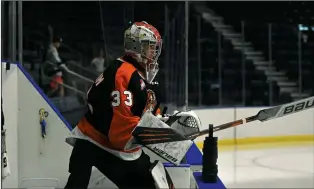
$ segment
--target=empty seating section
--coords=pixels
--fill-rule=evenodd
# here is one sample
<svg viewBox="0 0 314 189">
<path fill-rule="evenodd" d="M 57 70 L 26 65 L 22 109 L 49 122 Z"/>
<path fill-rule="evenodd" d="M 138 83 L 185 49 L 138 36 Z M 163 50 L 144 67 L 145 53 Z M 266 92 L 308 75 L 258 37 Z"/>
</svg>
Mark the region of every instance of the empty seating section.
<svg viewBox="0 0 314 189">
<path fill-rule="evenodd" d="M 203 86 L 202 86 L 204 98 L 203 101 L 206 104 L 215 105 L 219 102 L 218 98 L 219 92 L 219 86 L 214 84 L 219 84 L 218 48 L 221 50 L 221 65 L 222 93 L 223 97 L 222 104 L 226 106 L 235 105 L 264 105 L 268 103 L 268 99 L 269 97 L 267 92 L 269 87 L 268 83 L 266 81 L 266 77 L 263 72 L 255 69 L 252 61 L 243 59 L 242 52 L 234 49 L 230 41 L 222 37 L 220 49 L 218 46 L 218 33 L 207 23 L 202 24 L 202 34 L 205 39 L 202 47 L 203 77 L 207 74 L 207 78 L 202 79 L 203 81 Z M 274 91 L 278 93 L 278 86 L 274 85 Z M 211 99 L 213 95 L 215 98 Z M 243 95 L 245 96 L 243 100 Z M 211 84 L 211 87 L 208 85 Z"/>
<path fill-rule="evenodd" d="M 203 22 L 202 25 L 202 70 L 202 82 L 203 98 L 202 100 L 205 105 L 218 105 L 219 99 L 219 89 L 221 86 L 222 97 L 223 95 L 222 105 L 226 106 L 235 105 L 262 105 L 267 104 L 268 100 L 267 92 L 268 86 L 266 82 L 266 78 L 263 72 L 255 69 L 252 61 L 243 59 L 242 52 L 234 49 L 230 41 L 221 37 L 220 48 L 218 44 L 218 34 L 210 24 Z M 219 50 L 220 52 L 221 75 L 219 77 Z M 219 78 L 220 77 L 222 82 L 220 87 Z M 246 97 L 243 99 L 243 94 Z"/>
<path fill-rule="evenodd" d="M 144 9 L 138 4 L 130 2 L 122 6 L 120 2 L 101 2 L 102 12 L 100 12 L 99 2 L 92 3 L 77 2 L 75 9 L 70 2 L 64 3 L 60 9 L 53 3 L 41 3 L 40 11 L 32 11 L 35 5 L 30 2 L 24 2 L 24 62 L 41 62 L 43 53 L 43 48 L 49 38 L 47 28 L 50 23 L 55 33 L 63 37 L 65 46 L 61 47 L 60 52 L 61 56 L 67 60 L 74 60 L 85 66 L 89 66 L 91 60 L 95 54 L 95 47 L 103 47 L 105 42 L 109 60 L 115 58 L 123 53 L 123 33 L 129 21 L 138 20 L 144 20 L 149 13 L 149 22 L 158 27 L 163 36 L 164 30 L 164 3 L 151 2 L 146 5 L 154 8 L 154 13 L 152 17 L 150 9 Z M 202 105 L 219 105 L 220 88 L 223 99 L 221 104 L 226 106 L 235 105 L 267 105 L 269 98 L 269 85 L 264 72 L 256 69 L 252 61 L 245 59 L 241 51 L 235 50 L 230 41 L 221 36 L 221 47 L 218 46 L 218 34 L 210 24 L 201 19 L 201 73 Z M 272 7 L 267 10 L 267 14 L 259 7 L 268 6 L 266 2 L 251 2 L 228 2 L 228 6 L 220 2 L 208 2 L 207 6 L 219 16 L 224 17 L 224 22 L 233 26 L 237 32 L 241 33 L 241 21 L 245 19 L 245 40 L 252 43 L 255 49 L 262 52 L 266 60 L 269 60 L 269 20 L 272 24 L 271 32 L 272 44 L 272 58 L 277 69 L 286 72 L 286 76 L 291 80 L 297 81 L 299 77 L 298 31 L 295 23 L 297 19 L 284 20 L 288 13 Z M 189 100 L 191 104 L 198 104 L 198 89 L 199 85 L 198 76 L 197 28 L 196 13 L 191 8 L 189 28 L 189 79 Z M 304 91 L 314 91 L 312 82 L 314 78 L 313 53 L 314 44 L 312 39 L 306 43 L 302 43 L 302 86 Z M 162 63 L 166 55 L 164 51 L 160 58 L 161 68 L 160 74 L 157 79 L 164 85 L 167 78 L 165 68 Z M 169 14 L 171 18 L 175 13 L 178 5 L 174 3 L 168 3 Z M 279 88 L 275 82 L 273 86 L 273 99 L 280 99 Z M 60 10 L 59 14 L 49 14 L 54 10 Z M 184 86 L 180 84 L 180 91 L 184 94 Z M 180 94 L 172 94 L 174 98 L 181 98 Z M 134 13 L 126 7 L 130 7 L 134 6 Z M 277 3 L 283 9 L 289 5 L 281 5 Z M 219 62 L 221 66 L 221 76 L 219 72 Z M 39 67 L 31 66 L 30 70 Z M 182 72 L 180 78 L 184 77 Z M 243 100 L 244 91 L 245 96 Z"/>
<path fill-rule="evenodd" d="M 257 6 L 249 3 L 244 7 L 239 5 L 244 3 L 233 2 L 235 7 L 230 6 L 226 7 L 218 2 L 209 2 L 208 7 L 212 9 L 216 14 L 223 17 L 225 23 L 233 26 L 237 32 L 241 33 L 243 29 L 241 27 L 241 21 L 244 21 L 244 25 L 245 41 L 252 42 L 255 49 L 262 52 L 266 60 L 272 59 L 274 64 L 278 71 L 284 71 L 289 80 L 298 82 L 300 77 L 299 61 L 302 63 L 302 84 L 303 92 L 309 92 L 313 94 L 314 88 L 312 82 L 314 78 L 314 64 L 313 53 L 314 41 L 312 35 L 314 34 L 307 32 L 301 33 L 299 38 L 298 24 L 303 24 L 313 23 L 313 22 L 308 15 L 308 10 L 303 10 L 304 6 L 297 6 L 293 7 L 292 4 L 296 4 L 299 2 L 286 3 L 280 4 L 278 1 L 278 8 L 267 9 L 267 14 L 265 14 L 265 8 L 257 8 Z M 308 39 L 305 43 L 303 34 L 308 34 Z M 271 48 L 269 42 L 271 36 Z M 271 57 L 269 57 L 270 51 L 271 50 Z M 271 22 L 271 30 L 269 27 Z"/>
<path fill-rule="evenodd" d="M 277 24 L 275 23 L 271 25 L 271 48 L 269 45 L 269 24 L 251 24 L 247 24 L 245 28 L 245 34 L 246 40 L 253 42 L 255 49 L 262 51 L 266 59 L 267 60 L 271 60 L 269 56 L 271 52 L 273 62 L 278 70 L 284 71 L 289 79 L 293 81 L 299 81 L 299 59 L 302 64 L 302 77 L 304 77 L 303 84 L 304 90 L 308 90 L 310 86 L 308 82 L 311 78 L 311 74 L 310 70 L 312 65 L 311 60 L 312 52 L 309 46 L 313 44 L 313 42 L 304 43 L 302 37 L 299 42 L 298 36 L 298 32 L 295 26 L 288 25 L 284 24 Z M 302 49 L 299 51 L 300 47 Z"/>
</svg>

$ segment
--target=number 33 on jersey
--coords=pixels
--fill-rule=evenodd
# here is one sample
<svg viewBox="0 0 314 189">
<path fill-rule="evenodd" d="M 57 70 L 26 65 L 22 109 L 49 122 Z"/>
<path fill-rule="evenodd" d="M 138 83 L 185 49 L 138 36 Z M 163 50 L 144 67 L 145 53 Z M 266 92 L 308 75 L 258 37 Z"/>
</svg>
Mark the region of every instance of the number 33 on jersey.
<svg viewBox="0 0 314 189">
<path fill-rule="evenodd" d="M 104 146 L 109 146 L 113 144 L 118 149 L 123 149 L 131 137 L 132 138 L 131 134 L 135 126 L 137 125 L 146 109 L 153 109 L 157 103 L 157 101 L 153 91 L 149 89 L 148 85 L 145 80 L 141 77 L 139 72 L 136 66 L 136 62 L 126 61 L 122 61 L 118 59 L 108 66 L 104 73 L 99 76 L 87 93 L 88 111 L 78 125 L 81 131 L 83 131 L 85 135 L 89 136 L 97 141 Z M 108 137 L 109 141 L 106 141 L 102 136 Z"/>
<path fill-rule="evenodd" d="M 138 72 L 134 69 L 133 65 L 127 63 L 123 63 L 115 72 L 115 78 L 110 69 L 103 73 L 97 78 L 92 86 L 87 93 L 88 106 L 91 114 L 95 114 L 95 111 L 99 112 L 103 112 L 103 114 L 107 114 L 104 112 L 111 112 L 110 108 L 118 108 L 119 110 L 126 109 L 130 109 L 131 113 L 135 116 L 141 116 L 143 112 L 148 109 L 152 109 L 156 103 L 151 103 L 154 95 L 152 91 L 146 88 L 146 83 L 141 77 Z M 126 70 L 133 72 L 126 74 Z M 122 70 L 121 72 L 118 70 Z"/>
<path fill-rule="evenodd" d="M 121 103 L 121 98 L 122 100 L 121 96 L 120 91 L 116 90 L 112 92 L 111 95 L 113 99 L 112 104 L 113 107 L 119 106 Z M 132 98 L 132 93 L 129 91 L 125 90 L 122 95 L 125 95 L 126 99 L 122 101 L 124 102 L 123 103 L 127 106 L 132 106 L 133 101 Z"/>
<path fill-rule="evenodd" d="M 121 101 L 124 101 L 124 104 L 131 107 L 133 102 L 132 98 L 132 93 L 130 91 L 126 90 L 124 90 L 122 95 L 125 95 L 125 100 L 121 100 L 124 98 L 121 96 L 121 92 L 119 90 L 115 90 L 111 92 L 111 96 L 112 100 L 111 105 L 114 107 L 116 107 L 120 105 L 121 103 Z M 95 81 L 93 86 L 89 89 L 86 96 L 88 100 L 88 96 L 90 92 L 90 90 L 94 87 L 96 87 L 104 81 L 104 77 L 103 72 Z M 89 108 L 92 109 L 92 107 L 89 103 Z"/>
</svg>

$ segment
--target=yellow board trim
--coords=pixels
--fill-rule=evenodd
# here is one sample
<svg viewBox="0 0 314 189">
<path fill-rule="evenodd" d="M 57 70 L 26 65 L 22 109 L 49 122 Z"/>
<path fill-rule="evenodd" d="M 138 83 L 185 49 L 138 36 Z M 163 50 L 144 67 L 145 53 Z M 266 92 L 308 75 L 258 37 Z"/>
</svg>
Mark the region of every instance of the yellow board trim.
<svg viewBox="0 0 314 189">
<path fill-rule="evenodd" d="M 265 148 L 269 148 L 289 146 L 304 145 L 314 145 L 314 135 L 293 135 L 291 136 L 281 136 L 259 137 L 240 138 L 236 139 L 226 139 L 218 140 L 218 145 L 219 151 L 228 151 L 237 149 L 238 150 L 258 149 Z M 203 148 L 203 141 L 197 141 L 196 144 L 200 150 Z"/>
</svg>

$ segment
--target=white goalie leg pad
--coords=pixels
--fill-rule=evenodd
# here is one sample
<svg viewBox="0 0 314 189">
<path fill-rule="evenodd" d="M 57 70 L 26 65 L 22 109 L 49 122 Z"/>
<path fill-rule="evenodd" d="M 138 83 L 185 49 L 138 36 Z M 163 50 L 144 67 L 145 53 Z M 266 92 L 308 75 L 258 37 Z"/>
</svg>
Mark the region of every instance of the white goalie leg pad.
<svg viewBox="0 0 314 189">
<path fill-rule="evenodd" d="M 182 160 L 185 156 L 189 149 L 193 143 L 193 142 L 189 140 L 187 141 L 182 141 L 165 143 L 155 144 L 150 144 L 146 146 L 148 149 L 152 151 L 156 154 L 169 162 L 174 164 L 174 165 L 178 166 Z"/>
<path fill-rule="evenodd" d="M 173 183 L 167 171 L 161 162 L 156 160 L 153 164 L 151 170 L 150 169 L 153 178 L 155 182 L 155 185 L 157 189 L 164 189 L 168 188 L 170 189 L 174 188 Z"/>
</svg>

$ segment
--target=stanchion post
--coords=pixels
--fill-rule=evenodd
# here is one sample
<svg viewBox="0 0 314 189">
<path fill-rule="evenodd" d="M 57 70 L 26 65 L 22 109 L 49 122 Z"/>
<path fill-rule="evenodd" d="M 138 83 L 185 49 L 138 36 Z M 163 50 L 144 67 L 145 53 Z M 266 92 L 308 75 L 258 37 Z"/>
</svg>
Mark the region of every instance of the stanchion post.
<svg viewBox="0 0 314 189">
<path fill-rule="evenodd" d="M 213 128 L 214 128 L 212 124 L 209 124 L 209 135 L 205 138 L 204 142 L 203 149 L 202 148 L 203 154 L 202 179 L 204 183 L 215 183 L 217 182 L 218 174 L 218 167 L 217 163 L 218 157 L 218 137 L 214 137 L 213 134 Z"/>
</svg>

